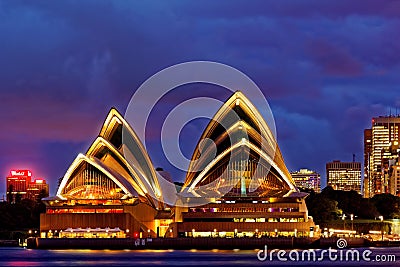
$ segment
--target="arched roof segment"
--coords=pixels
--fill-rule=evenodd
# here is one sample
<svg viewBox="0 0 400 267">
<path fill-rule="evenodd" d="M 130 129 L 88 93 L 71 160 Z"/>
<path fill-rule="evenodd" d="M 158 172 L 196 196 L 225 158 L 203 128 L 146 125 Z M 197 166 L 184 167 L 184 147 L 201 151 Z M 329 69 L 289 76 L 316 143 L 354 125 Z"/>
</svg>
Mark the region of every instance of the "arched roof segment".
<svg viewBox="0 0 400 267">
<path fill-rule="evenodd" d="M 259 112 L 247 97 L 242 92 L 237 91 L 228 99 L 211 120 L 202 134 L 193 154 L 188 170 L 182 191 L 193 191 L 212 168 L 221 160 L 234 149 L 240 146 L 246 146 L 264 159 L 283 180 L 291 191 L 297 191 L 292 178 L 285 164 L 281 153 L 275 138 L 269 127 Z"/>
<path fill-rule="evenodd" d="M 159 201 L 162 196 L 160 185 L 153 165 L 149 156 L 142 143 L 135 132 L 130 125 L 117 110 L 113 108 L 110 111 L 106 119 L 100 132 L 99 136 L 109 141 L 123 154 L 126 160 L 140 175 L 143 180 L 141 184 L 147 185 L 151 188 L 149 193 L 153 194 Z"/>
<path fill-rule="evenodd" d="M 58 189 L 56 196 L 62 199 L 67 199 L 65 197 L 68 193 L 65 189 L 68 183 L 74 178 L 73 175 L 76 170 L 82 165 L 80 164 L 86 163 L 96 168 L 100 172 L 102 173 L 114 182 L 124 193 L 128 197 L 132 196 L 135 191 L 131 184 L 128 183 L 125 178 L 120 175 L 112 170 L 111 170 L 99 160 L 91 156 L 87 156 L 82 154 L 79 154 L 70 166 L 63 178 Z"/>
<path fill-rule="evenodd" d="M 112 107 L 106 118 L 100 131 L 99 135 L 89 148 L 85 155 L 80 154 L 74 161 L 64 176 L 57 191 L 57 196 L 65 199 L 65 187 L 71 177 L 71 174 L 84 162 L 94 167 L 111 179 L 122 189 L 126 196 L 139 196 L 143 199 L 147 199 L 151 205 L 156 206 L 162 201 L 162 194 L 157 175 L 150 159 L 143 145 L 132 128 L 117 110 Z"/>
</svg>

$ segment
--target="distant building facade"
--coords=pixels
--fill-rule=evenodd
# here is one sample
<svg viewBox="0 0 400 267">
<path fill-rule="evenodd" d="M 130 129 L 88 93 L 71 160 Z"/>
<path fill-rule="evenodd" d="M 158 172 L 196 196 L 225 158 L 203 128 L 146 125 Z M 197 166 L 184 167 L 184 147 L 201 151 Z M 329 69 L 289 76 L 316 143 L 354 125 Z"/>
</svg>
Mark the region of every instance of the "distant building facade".
<svg viewBox="0 0 400 267">
<path fill-rule="evenodd" d="M 400 195 L 399 184 L 397 180 L 397 172 L 399 165 L 399 155 L 400 151 L 399 146 L 399 141 L 394 141 L 389 147 L 382 149 L 381 168 L 381 177 L 382 191 L 385 193 L 389 193 L 395 195 Z"/>
<path fill-rule="evenodd" d="M 390 187 L 390 193 L 394 195 L 400 196 L 400 165 L 398 161 L 396 164 L 397 165 L 392 166 L 390 170 L 391 170 L 389 183 Z"/>
<path fill-rule="evenodd" d="M 369 175 L 371 168 L 371 161 L 370 161 L 372 153 L 372 129 L 365 129 L 364 132 L 364 168 L 363 189 L 363 196 L 367 198 L 371 197 L 372 195 L 372 187 L 373 189 L 372 179 L 369 179 Z"/>
<path fill-rule="evenodd" d="M 48 185 L 44 179 L 36 179 L 32 182 L 32 172 L 29 170 L 11 170 L 9 175 L 6 179 L 7 197 L 7 202 L 14 203 L 19 200 L 26 199 L 30 199 L 36 201 L 39 195 L 43 197 L 48 197 L 49 193 L 49 189 Z"/>
<path fill-rule="evenodd" d="M 47 197 L 49 196 L 49 186 L 44 179 L 35 179 L 34 181 L 30 182 L 27 191 L 27 197 L 32 200 L 36 201 L 40 198 Z"/>
<path fill-rule="evenodd" d="M 336 160 L 328 163 L 326 165 L 327 184 L 332 187 L 336 190 L 341 190 L 348 191 L 353 190 L 361 193 L 361 162 L 343 162 Z"/>
<path fill-rule="evenodd" d="M 398 160 L 398 146 L 400 142 L 399 127 L 400 129 L 400 116 L 381 116 L 372 119 L 372 124 L 371 129 L 365 129 L 364 134 L 364 196 L 371 197 L 376 194 L 396 192 L 396 188 L 392 186 L 394 182 L 390 182 L 391 166 L 394 166 Z"/>
<path fill-rule="evenodd" d="M 300 169 L 299 171 L 291 172 L 291 175 L 295 183 L 296 187 L 303 188 L 311 189 L 318 193 L 320 192 L 320 174 L 314 171 L 306 169 Z"/>
</svg>

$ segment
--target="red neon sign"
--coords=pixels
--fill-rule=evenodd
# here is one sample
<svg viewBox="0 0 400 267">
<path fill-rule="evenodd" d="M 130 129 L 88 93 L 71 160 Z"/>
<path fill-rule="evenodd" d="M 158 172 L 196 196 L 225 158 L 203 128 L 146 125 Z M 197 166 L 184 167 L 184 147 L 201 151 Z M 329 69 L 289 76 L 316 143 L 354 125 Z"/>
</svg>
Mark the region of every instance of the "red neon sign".
<svg viewBox="0 0 400 267">
<path fill-rule="evenodd" d="M 11 176 L 26 176 L 31 177 L 32 175 L 31 171 L 29 170 L 11 170 L 10 172 Z"/>
</svg>

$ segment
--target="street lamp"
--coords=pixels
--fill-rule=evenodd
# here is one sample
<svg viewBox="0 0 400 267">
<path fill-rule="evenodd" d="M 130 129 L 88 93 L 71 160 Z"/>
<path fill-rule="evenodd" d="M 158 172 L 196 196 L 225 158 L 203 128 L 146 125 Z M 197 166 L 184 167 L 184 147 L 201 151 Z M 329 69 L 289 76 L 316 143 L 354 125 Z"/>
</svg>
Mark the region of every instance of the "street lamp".
<svg viewBox="0 0 400 267">
<path fill-rule="evenodd" d="M 379 216 L 379 218 L 381 222 L 381 230 L 382 242 L 384 240 L 383 225 L 383 216 Z"/>
<path fill-rule="evenodd" d="M 352 214 L 350 215 L 352 227 L 351 229 L 353 232 L 353 221 L 354 215 Z"/>
<path fill-rule="evenodd" d="M 346 216 L 344 213 L 342 216 L 343 223 L 343 227 L 345 231 L 345 220 Z"/>
</svg>

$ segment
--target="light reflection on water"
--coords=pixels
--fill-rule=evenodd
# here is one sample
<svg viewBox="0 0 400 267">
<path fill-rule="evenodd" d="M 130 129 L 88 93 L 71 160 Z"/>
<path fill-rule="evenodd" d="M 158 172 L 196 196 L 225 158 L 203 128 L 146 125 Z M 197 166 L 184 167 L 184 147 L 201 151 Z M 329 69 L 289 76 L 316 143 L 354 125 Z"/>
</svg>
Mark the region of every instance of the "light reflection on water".
<svg viewBox="0 0 400 267">
<path fill-rule="evenodd" d="M 396 255 L 396 262 L 367 262 L 363 261 L 357 262 L 331 262 L 327 258 L 322 262 L 311 262 L 307 261 L 299 262 L 280 262 L 275 256 L 272 262 L 269 260 L 262 262 L 257 259 L 257 251 L 253 250 L 211 250 L 207 251 L 197 250 L 177 251 L 179 250 L 36 250 L 17 248 L 0 248 L 0 266 L 108 266 L 272 266 L 286 265 L 303 266 L 316 266 L 320 265 L 337 266 L 400 266 L 400 248 L 396 248 L 362 248 L 357 250 L 362 251 L 369 249 L 373 252 L 371 256 L 381 254 L 391 254 Z"/>
</svg>

